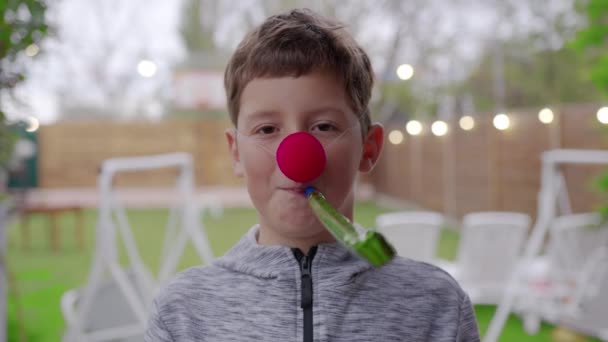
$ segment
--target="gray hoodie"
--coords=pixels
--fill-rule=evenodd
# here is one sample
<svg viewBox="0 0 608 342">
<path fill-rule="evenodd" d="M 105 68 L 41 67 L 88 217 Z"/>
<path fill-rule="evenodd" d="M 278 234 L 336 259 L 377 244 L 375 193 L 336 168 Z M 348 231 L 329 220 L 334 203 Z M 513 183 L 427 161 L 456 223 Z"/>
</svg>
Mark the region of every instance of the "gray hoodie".
<svg viewBox="0 0 608 342">
<path fill-rule="evenodd" d="M 258 227 L 254 226 L 229 252 L 209 266 L 193 267 L 181 273 L 163 289 L 154 302 L 145 341 L 232 341 L 236 342 L 269 341 L 285 342 L 292 341 L 345 342 L 368 341 L 479 341 L 478 329 L 470 300 L 453 278 L 435 266 L 399 257 L 380 268 L 373 268 L 339 243 L 321 244 L 306 256 L 299 255 L 299 262 L 291 248 L 283 246 L 260 246 L 256 241 Z"/>
</svg>

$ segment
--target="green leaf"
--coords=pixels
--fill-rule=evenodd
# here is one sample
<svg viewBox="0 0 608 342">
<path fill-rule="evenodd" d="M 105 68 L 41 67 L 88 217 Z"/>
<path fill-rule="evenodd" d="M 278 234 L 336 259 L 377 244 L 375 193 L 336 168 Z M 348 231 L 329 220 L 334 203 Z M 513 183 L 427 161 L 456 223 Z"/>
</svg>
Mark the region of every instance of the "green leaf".
<svg viewBox="0 0 608 342">
<path fill-rule="evenodd" d="M 606 192 L 604 193 L 608 194 L 608 171 L 599 176 L 595 183 L 596 183 L 596 185 L 601 192 Z"/>
</svg>

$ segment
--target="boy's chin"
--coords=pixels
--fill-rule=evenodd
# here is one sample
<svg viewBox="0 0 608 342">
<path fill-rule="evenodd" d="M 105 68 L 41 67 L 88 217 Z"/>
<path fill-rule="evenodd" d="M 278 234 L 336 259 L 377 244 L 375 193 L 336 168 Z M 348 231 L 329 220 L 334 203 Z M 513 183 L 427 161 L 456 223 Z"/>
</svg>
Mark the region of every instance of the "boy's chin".
<svg viewBox="0 0 608 342">
<path fill-rule="evenodd" d="M 278 218 L 275 226 L 278 233 L 295 238 L 304 238 L 306 239 L 323 234 L 325 229 L 315 216 L 311 212 L 310 215 L 306 215 L 298 216 L 294 215 L 290 217 Z"/>
<path fill-rule="evenodd" d="M 282 217 L 278 218 L 277 222 L 277 226 L 283 228 L 281 229 L 296 232 L 306 232 L 311 230 L 316 227 L 320 227 L 320 224 L 318 220 L 311 211 L 310 213 L 299 215 L 294 215 L 286 217 Z M 314 230 L 321 229 L 318 228 Z"/>
</svg>

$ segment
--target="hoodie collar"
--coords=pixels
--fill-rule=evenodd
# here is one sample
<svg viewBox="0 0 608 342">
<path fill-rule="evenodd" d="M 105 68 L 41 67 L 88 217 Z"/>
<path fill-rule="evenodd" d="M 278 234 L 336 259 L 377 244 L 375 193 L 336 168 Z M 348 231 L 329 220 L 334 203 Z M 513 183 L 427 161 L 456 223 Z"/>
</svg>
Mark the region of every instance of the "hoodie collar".
<svg viewBox="0 0 608 342">
<path fill-rule="evenodd" d="M 217 259 L 214 263 L 219 266 L 241 273 L 252 275 L 261 278 L 275 278 L 287 273 L 292 275 L 295 269 L 299 271 L 299 265 L 290 247 L 280 245 L 266 246 L 257 244 L 257 237 L 260 225 L 255 225 L 223 256 Z M 339 268 L 341 272 L 347 271 L 351 274 L 359 273 L 372 267 L 365 261 L 361 259 L 353 252 L 339 242 L 319 244 L 313 262 L 313 269 L 329 271 L 334 268 Z"/>
</svg>

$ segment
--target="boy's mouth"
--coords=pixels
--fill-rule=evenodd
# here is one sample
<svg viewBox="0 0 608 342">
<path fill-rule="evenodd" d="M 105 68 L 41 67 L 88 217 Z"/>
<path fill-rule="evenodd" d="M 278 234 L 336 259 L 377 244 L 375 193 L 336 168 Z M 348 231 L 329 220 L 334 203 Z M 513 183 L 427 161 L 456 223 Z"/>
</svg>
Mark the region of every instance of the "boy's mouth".
<svg viewBox="0 0 608 342">
<path fill-rule="evenodd" d="M 306 190 L 307 186 L 288 186 L 284 187 L 279 187 L 280 190 L 288 191 L 289 192 L 304 195 Z"/>
</svg>

